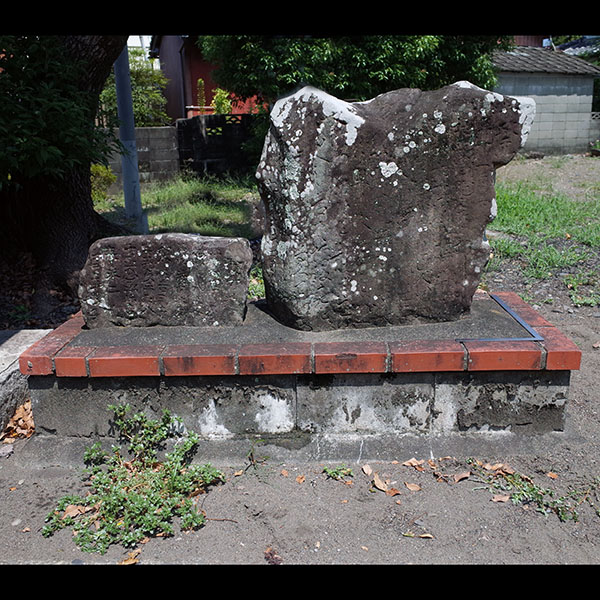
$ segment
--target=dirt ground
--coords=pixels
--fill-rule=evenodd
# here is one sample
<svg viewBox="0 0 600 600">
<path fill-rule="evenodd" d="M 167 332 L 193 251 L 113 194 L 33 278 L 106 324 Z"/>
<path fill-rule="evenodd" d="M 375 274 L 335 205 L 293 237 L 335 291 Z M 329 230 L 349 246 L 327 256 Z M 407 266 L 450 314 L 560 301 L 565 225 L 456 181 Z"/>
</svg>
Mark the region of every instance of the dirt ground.
<svg viewBox="0 0 600 600">
<path fill-rule="evenodd" d="M 600 307 L 573 307 L 561 279 L 543 282 L 536 309 L 574 341 L 583 352 L 581 370 L 572 373 L 566 432 L 530 439 L 530 450 L 506 449 L 501 453 L 487 453 L 483 444 L 480 454 L 398 456 L 396 461 L 348 464 L 354 475 L 345 482 L 326 477 L 323 464 L 283 464 L 262 458 L 254 463 L 221 465 L 227 480 L 199 498 L 208 519 L 206 526 L 194 533 L 178 532 L 174 537 L 149 540 L 134 557 L 121 547 L 111 547 L 104 556 L 83 553 L 75 546 L 67 529 L 47 539 L 41 536 L 44 518 L 59 498 L 82 488 L 78 470 L 59 468 L 31 469 L 19 462 L 20 443 L 15 443 L 13 452 L 0 459 L 0 564 L 116 564 L 129 558 L 131 564 L 246 565 L 498 565 L 600 565 L 600 445 Z M 536 178 L 543 170 L 545 185 L 551 172 L 553 185 L 574 196 L 586 195 L 600 180 L 600 161 L 581 156 L 561 160 L 550 158 L 514 162 L 499 171 L 498 178 Z M 556 507 L 563 506 L 575 510 L 578 518 L 562 520 L 554 509 L 543 515 L 535 501 L 514 503 L 506 499 L 507 491 L 491 487 L 512 469 L 523 476 L 532 489 L 552 491 L 544 497 Z M 497 275 L 494 288 L 535 293 L 516 269 L 509 266 Z M 497 467 L 481 476 L 470 459 Z M 541 300 L 550 293 L 554 299 L 551 305 Z"/>
</svg>

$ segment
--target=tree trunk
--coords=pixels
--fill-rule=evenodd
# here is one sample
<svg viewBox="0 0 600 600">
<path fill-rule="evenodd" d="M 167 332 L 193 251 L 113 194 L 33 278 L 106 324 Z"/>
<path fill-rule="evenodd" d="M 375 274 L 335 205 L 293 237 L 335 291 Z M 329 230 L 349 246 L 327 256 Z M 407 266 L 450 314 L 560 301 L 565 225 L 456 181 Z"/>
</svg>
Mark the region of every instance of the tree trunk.
<svg viewBox="0 0 600 600">
<path fill-rule="evenodd" d="M 11 193 L 11 197 L 2 199 L 5 218 L 0 225 L 1 244 L 8 250 L 19 250 L 31 253 L 42 270 L 43 278 L 38 284 L 41 290 L 69 285 L 72 290 L 76 289 L 78 272 L 85 263 L 89 246 L 95 239 L 111 233 L 110 225 L 94 211 L 91 197 L 90 164 L 70 171 L 67 177 L 42 177 L 22 181 L 19 189 Z M 77 83 L 79 88 L 89 94 L 95 105 L 113 64 L 126 44 L 127 36 L 65 36 L 61 38 L 65 55 L 85 64 L 84 75 Z M 89 118 L 91 127 L 96 115 L 90 113 Z"/>
</svg>

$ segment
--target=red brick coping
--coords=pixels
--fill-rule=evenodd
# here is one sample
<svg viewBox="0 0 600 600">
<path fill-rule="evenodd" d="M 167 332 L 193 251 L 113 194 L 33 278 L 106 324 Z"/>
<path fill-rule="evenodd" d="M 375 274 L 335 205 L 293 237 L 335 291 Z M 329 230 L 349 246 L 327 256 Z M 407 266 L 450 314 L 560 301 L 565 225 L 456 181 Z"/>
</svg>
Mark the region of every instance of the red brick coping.
<svg viewBox="0 0 600 600">
<path fill-rule="evenodd" d="M 163 346 L 116 346 L 86 347 L 69 345 L 85 325 L 80 312 L 34 344 L 19 357 L 20 371 L 28 375 L 55 375 L 59 377 L 90 377 L 222 375 L 313 374 L 529 370 L 576 370 L 580 368 L 581 353 L 577 346 L 513 292 L 499 292 L 493 295 L 500 299 L 514 315 L 538 334 L 536 339 L 498 340 L 428 340 L 381 342 L 376 341 L 252 344 L 171 345 Z"/>
</svg>

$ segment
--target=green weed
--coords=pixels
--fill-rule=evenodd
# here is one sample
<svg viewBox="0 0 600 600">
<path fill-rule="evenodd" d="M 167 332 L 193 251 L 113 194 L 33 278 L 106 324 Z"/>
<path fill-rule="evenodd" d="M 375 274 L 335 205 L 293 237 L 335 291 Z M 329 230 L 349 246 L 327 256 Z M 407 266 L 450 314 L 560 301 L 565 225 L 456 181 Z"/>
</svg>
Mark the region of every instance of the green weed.
<svg viewBox="0 0 600 600">
<path fill-rule="evenodd" d="M 324 467 L 323 471 L 326 475 L 329 478 L 341 481 L 344 481 L 346 477 L 353 477 L 353 473 L 351 468 L 342 465 L 334 468 Z"/>
<path fill-rule="evenodd" d="M 265 297 L 265 288 L 261 265 L 256 265 L 251 268 L 250 275 L 248 297 L 251 300 L 256 300 L 261 299 Z"/>
<path fill-rule="evenodd" d="M 134 547 L 144 539 L 157 536 L 174 535 L 173 519 L 179 517 L 182 529 L 194 530 L 202 526 L 206 519 L 204 513 L 195 506 L 194 497 L 203 492 L 211 485 L 223 481 L 223 474 L 211 466 L 190 464 L 198 442 L 198 435 L 191 433 L 183 436 L 162 461 L 158 461 L 158 451 L 164 448 L 166 440 L 171 437 L 177 420 L 165 409 L 161 420 L 151 420 L 140 413 L 128 417 L 129 405 L 108 407 L 114 412 L 114 421 L 122 438 L 128 442 L 128 459 L 123 455 L 120 448 L 114 446 L 111 452 L 104 451 L 98 443 L 87 449 L 84 455 L 85 468 L 84 475 L 91 488 L 86 496 L 68 495 L 61 499 L 54 510 L 48 514 L 42 533 L 47 538 L 63 528 L 72 528 L 76 545 L 86 552 L 105 553 L 111 544 L 122 545 L 127 548 Z"/>
<path fill-rule="evenodd" d="M 508 238 L 500 238 L 490 241 L 494 254 L 501 258 L 514 258 L 523 254 L 524 248 L 522 244 L 515 240 Z"/>
<path fill-rule="evenodd" d="M 596 478 L 582 490 L 571 490 L 563 496 L 557 496 L 553 490 L 538 485 L 529 477 L 519 473 L 506 465 L 485 465 L 476 459 L 468 459 L 468 464 L 485 487 L 496 494 L 507 495 L 513 504 L 520 505 L 533 506 L 537 512 L 546 515 L 554 513 L 562 521 L 578 521 L 579 516 L 577 510 L 579 506 L 585 502 L 589 504 L 600 517 L 600 512 L 597 505 L 600 486 L 600 479 Z"/>
<path fill-rule="evenodd" d="M 572 301 L 575 306 L 593 306 L 600 305 L 600 291 L 597 286 L 599 280 L 598 273 L 593 271 L 588 271 L 582 273 L 572 274 L 565 276 L 563 281 L 569 290 L 569 295 Z"/>
</svg>

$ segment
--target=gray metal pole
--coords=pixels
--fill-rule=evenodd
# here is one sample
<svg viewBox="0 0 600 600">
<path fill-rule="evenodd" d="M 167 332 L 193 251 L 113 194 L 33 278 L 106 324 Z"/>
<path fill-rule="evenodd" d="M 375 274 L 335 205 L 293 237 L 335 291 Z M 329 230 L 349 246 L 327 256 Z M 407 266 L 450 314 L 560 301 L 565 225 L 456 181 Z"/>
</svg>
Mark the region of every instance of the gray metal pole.
<svg viewBox="0 0 600 600">
<path fill-rule="evenodd" d="M 132 221 L 136 232 L 141 233 L 148 233 L 147 219 L 142 209 L 140 191 L 138 163 L 130 77 L 128 51 L 126 46 L 114 64 L 116 87 L 118 118 L 120 122 L 119 133 L 120 140 L 126 152 L 121 156 L 123 186 L 125 202 L 126 217 Z"/>
</svg>

